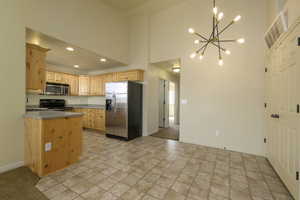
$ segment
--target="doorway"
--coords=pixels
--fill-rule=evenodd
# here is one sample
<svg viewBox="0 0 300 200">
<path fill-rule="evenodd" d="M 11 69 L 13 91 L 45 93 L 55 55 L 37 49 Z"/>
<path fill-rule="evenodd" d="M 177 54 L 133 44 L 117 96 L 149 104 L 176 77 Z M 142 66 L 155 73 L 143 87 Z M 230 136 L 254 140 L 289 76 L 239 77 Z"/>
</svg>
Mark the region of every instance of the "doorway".
<svg viewBox="0 0 300 200">
<path fill-rule="evenodd" d="M 178 101 L 177 100 L 178 95 L 178 91 L 175 83 L 171 81 L 162 79 L 160 79 L 159 82 L 159 131 L 153 134 L 152 136 L 158 137 L 166 139 L 179 140 L 179 125 L 175 122 L 179 120 L 177 119 L 176 119 L 178 115 L 177 114 L 178 109 L 177 108 Z"/>
</svg>

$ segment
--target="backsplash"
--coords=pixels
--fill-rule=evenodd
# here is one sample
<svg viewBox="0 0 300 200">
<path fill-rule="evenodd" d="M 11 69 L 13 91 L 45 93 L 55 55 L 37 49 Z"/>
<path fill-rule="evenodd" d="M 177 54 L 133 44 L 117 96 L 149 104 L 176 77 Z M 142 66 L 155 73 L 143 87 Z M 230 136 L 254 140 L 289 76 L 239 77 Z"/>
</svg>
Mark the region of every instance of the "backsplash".
<svg viewBox="0 0 300 200">
<path fill-rule="evenodd" d="M 105 97 L 95 97 L 77 96 L 54 96 L 31 94 L 27 94 L 27 100 L 26 105 L 28 106 L 32 106 L 39 105 L 40 98 L 41 99 L 64 99 L 68 105 L 75 104 L 82 104 L 101 105 L 105 105 Z"/>
</svg>

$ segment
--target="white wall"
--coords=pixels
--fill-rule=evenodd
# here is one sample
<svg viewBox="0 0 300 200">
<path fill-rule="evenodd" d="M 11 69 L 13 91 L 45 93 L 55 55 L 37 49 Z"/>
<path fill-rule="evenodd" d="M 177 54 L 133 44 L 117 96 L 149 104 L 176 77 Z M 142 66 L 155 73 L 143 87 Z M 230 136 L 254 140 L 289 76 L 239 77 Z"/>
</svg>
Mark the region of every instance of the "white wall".
<svg viewBox="0 0 300 200">
<path fill-rule="evenodd" d="M 122 14 L 111 8 L 105 5 L 99 0 L 48 0 L 26 0 L 26 15 L 24 15 L 27 27 L 32 29 L 54 37 L 61 40 L 89 50 L 106 57 L 112 59 L 119 61 L 123 63 L 128 63 L 128 26 L 127 19 Z"/>
<path fill-rule="evenodd" d="M 174 82 L 176 86 L 179 84 L 179 77 L 175 76 L 172 74 L 154 65 L 149 65 L 148 70 L 148 77 L 147 81 L 148 85 L 147 90 L 148 88 L 148 94 L 147 98 L 148 102 L 147 111 L 148 111 L 147 116 L 147 131 L 148 135 L 152 134 L 158 131 L 159 125 L 159 100 L 160 94 L 159 90 L 160 84 L 160 79 L 166 80 Z"/>
<path fill-rule="evenodd" d="M 210 34 L 211 28 L 211 1 L 188 0 L 150 16 L 150 62 L 153 63 L 174 58 L 181 57 L 182 61 L 181 86 L 181 99 L 188 99 L 188 105 L 181 105 L 181 118 L 180 125 L 181 141 L 229 149 L 244 152 L 263 155 L 264 151 L 263 139 L 264 135 L 263 129 L 264 125 L 263 113 L 264 89 L 264 69 L 265 44 L 263 36 L 267 26 L 267 0 L 242 0 L 220 1 L 218 5 L 225 14 L 224 21 L 228 22 L 240 13 L 243 20 L 231 28 L 224 35 L 227 39 L 245 37 L 247 42 L 243 47 L 236 44 L 230 44 L 226 46 L 232 51 L 232 55 L 224 58 L 225 65 L 221 68 L 217 64 L 218 59 L 216 49 L 209 49 L 203 62 L 197 60 L 190 60 L 189 56 L 196 48 L 193 43 L 195 37 L 187 33 L 188 27 L 193 27 L 198 31 L 206 35 Z M 216 131 L 220 131 L 220 135 L 216 138 Z"/>
<path fill-rule="evenodd" d="M 23 145 L 24 133 L 22 116 L 25 111 L 25 30 L 23 25 L 22 18 L 24 15 L 23 10 L 23 1 L 15 0 L 0 0 L 0 14 L 1 12 L 0 23 L 2 28 L 0 32 L 0 49 L 1 53 L 0 66 L 0 88 L 2 92 L 0 99 L 0 125 L 1 129 L 0 134 L 0 173 L 12 167 L 16 167 L 22 165 L 23 157 Z"/>
</svg>

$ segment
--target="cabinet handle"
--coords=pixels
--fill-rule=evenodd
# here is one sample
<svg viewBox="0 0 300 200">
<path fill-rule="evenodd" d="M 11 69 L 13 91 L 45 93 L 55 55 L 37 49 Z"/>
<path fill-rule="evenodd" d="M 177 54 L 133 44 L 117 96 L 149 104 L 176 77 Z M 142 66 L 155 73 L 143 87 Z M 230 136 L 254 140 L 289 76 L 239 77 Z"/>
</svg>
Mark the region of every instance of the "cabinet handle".
<svg viewBox="0 0 300 200">
<path fill-rule="evenodd" d="M 47 164 L 45 164 L 44 168 L 48 168 L 49 165 Z"/>
<path fill-rule="evenodd" d="M 59 139 L 63 139 L 63 136 L 59 136 Z"/>
<path fill-rule="evenodd" d="M 280 115 L 278 114 L 273 114 L 272 113 L 271 118 L 279 119 L 280 117 Z"/>
</svg>

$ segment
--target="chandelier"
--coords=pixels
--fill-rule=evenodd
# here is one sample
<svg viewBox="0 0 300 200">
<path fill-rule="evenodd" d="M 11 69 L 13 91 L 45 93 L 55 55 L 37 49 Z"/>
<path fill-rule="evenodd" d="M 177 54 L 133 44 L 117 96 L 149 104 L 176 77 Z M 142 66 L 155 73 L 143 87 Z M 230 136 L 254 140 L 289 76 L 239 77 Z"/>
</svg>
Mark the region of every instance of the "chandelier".
<svg viewBox="0 0 300 200">
<path fill-rule="evenodd" d="M 218 11 L 218 7 L 216 7 L 216 3 L 215 0 L 213 0 L 213 22 L 212 31 L 209 37 L 210 38 L 207 38 L 200 34 L 196 32 L 193 28 L 189 28 L 189 33 L 197 36 L 201 38 L 194 41 L 195 44 L 199 44 L 201 47 L 195 52 L 190 55 L 190 58 L 194 59 L 197 55 L 199 55 L 199 59 L 202 60 L 209 45 L 213 46 L 213 47 L 217 48 L 218 52 L 218 55 L 219 59 L 218 63 L 221 67 L 224 64 L 222 56 L 222 53 L 229 55 L 232 53 L 227 49 L 226 49 L 221 45 L 224 43 L 229 43 L 236 42 L 240 44 L 244 44 L 245 40 L 246 39 L 242 38 L 234 40 L 227 40 L 220 39 L 220 36 L 230 27 L 241 19 L 240 15 L 237 16 L 227 25 L 224 28 L 220 29 L 220 23 L 224 17 L 224 13 Z"/>
</svg>

